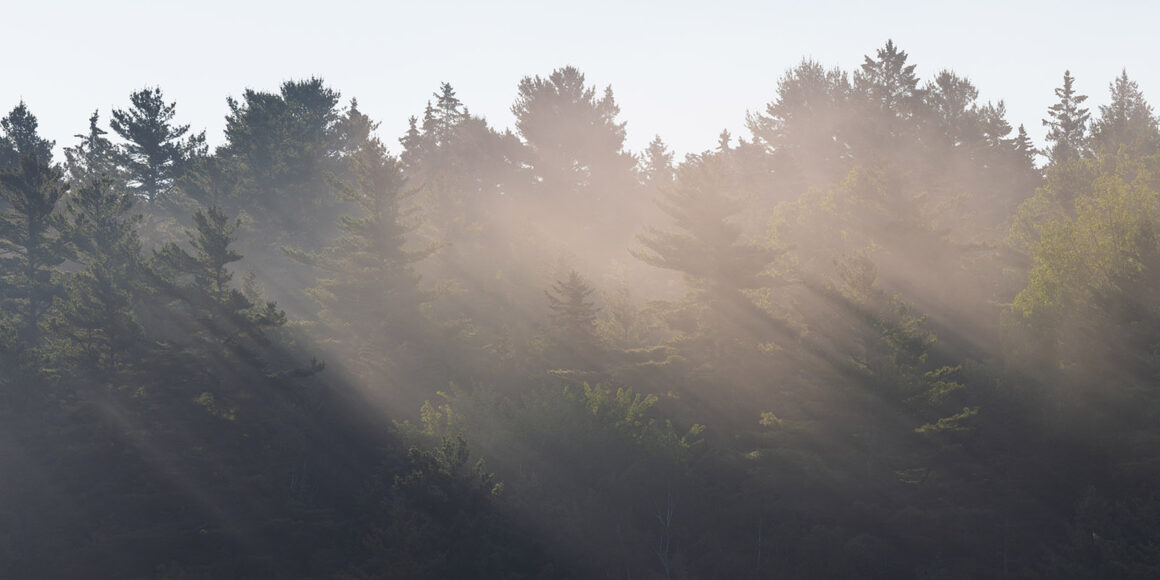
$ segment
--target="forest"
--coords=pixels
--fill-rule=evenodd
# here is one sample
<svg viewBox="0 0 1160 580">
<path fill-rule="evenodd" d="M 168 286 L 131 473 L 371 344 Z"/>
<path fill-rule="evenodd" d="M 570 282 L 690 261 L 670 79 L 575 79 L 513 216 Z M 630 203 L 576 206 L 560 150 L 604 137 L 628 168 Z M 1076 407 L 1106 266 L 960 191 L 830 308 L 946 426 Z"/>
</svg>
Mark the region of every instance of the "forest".
<svg viewBox="0 0 1160 580">
<path fill-rule="evenodd" d="M 1160 578 L 1160 133 L 1157 116 L 1127 71 L 1109 70 L 1108 93 L 1087 101 L 1066 71 L 1041 121 L 1048 134 L 1041 148 L 967 79 L 946 68 L 923 79 L 908 54 L 889 40 L 850 72 L 805 59 L 781 76 L 775 95 L 746 117 L 746 130 L 678 160 L 659 135 L 642 151 L 631 151 L 612 87 L 599 88 L 571 65 L 525 77 L 514 86 L 513 129 L 497 129 L 442 83 L 402 136 L 383 136 L 356 100 L 314 77 L 229 97 L 222 145 L 211 148 L 158 86 L 141 88 L 111 111 L 96 111 L 70 144 L 42 138 L 35 113 L 20 101 L 0 123 L 0 578 L 270 578 L 753 579 L 762 578 Z"/>
</svg>

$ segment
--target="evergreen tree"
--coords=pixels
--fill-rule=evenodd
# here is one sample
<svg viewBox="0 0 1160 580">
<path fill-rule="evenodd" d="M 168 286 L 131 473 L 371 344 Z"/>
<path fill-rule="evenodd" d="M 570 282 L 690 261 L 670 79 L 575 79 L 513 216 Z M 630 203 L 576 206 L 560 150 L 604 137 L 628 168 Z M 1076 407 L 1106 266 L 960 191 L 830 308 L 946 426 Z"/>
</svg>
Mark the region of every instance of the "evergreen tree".
<svg viewBox="0 0 1160 580">
<path fill-rule="evenodd" d="M 530 149 L 533 170 L 545 188 L 562 193 L 585 193 L 598 197 L 612 193 L 609 189 L 623 189 L 625 179 L 631 179 L 631 170 L 635 163 L 630 155 L 624 151 L 625 123 L 616 121 L 619 110 L 609 86 L 598 99 L 595 87 L 586 86 L 584 73 L 571 66 L 555 70 L 547 77 L 525 77 L 519 82 L 518 97 L 511 109 L 516 118 L 517 131 Z"/>
<path fill-rule="evenodd" d="M 336 208 L 328 174 L 342 175 L 341 161 L 345 142 L 338 105 L 340 94 L 326 86 L 320 78 L 284 82 L 277 93 L 246 90 L 240 100 L 232 98 L 227 100 L 230 111 L 226 119 L 226 144 L 218 150 L 218 156 L 236 163 L 241 170 L 237 176 L 241 181 L 237 188 L 238 198 L 230 204 L 254 217 L 253 225 L 268 235 L 260 236 L 271 240 L 288 236 L 297 244 L 315 245 L 325 239 Z"/>
<path fill-rule="evenodd" d="M 649 144 L 641 161 L 641 171 L 646 182 L 651 185 L 660 186 L 671 183 L 674 175 L 673 164 L 673 154 L 658 134 Z"/>
<path fill-rule="evenodd" d="M 52 152 L 55 142 L 42 138 L 38 133 L 38 120 L 28 109 L 22 100 L 7 116 L 0 120 L 0 129 L 4 130 L 0 138 L 0 170 L 15 169 L 20 163 L 19 159 L 23 156 L 33 156 L 41 165 L 48 166 L 52 164 Z"/>
<path fill-rule="evenodd" d="M 1013 146 L 1021 159 L 1025 160 L 1028 166 L 1033 168 L 1035 156 L 1040 152 L 1034 145 L 1029 136 L 1024 126 L 1020 124 L 1015 140 L 1014 138 Z"/>
<path fill-rule="evenodd" d="M 1049 128 L 1046 138 L 1049 144 L 1048 156 L 1050 164 L 1057 165 L 1086 156 L 1088 149 L 1087 123 L 1090 116 L 1088 109 L 1079 107 L 1087 100 L 1088 96 L 1076 94 L 1074 87 L 1074 79 L 1068 70 L 1064 73 L 1063 86 L 1055 89 L 1055 94 L 1060 101 L 1048 108 L 1049 119 L 1043 119 L 1042 124 Z"/>
<path fill-rule="evenodd" d="M 160 273 L 162 286 L 185 306 L 196 325 L 195 335 L 211 356 L 236 355 L 248 360 L 255 360 L 255 347 L 268 345 L 266 329 L 283 325 L 287 319 L 274 302 L 255 299 L 231 284 L 233 277 L 229 265 L 240 260 L 243 256 L 231 247 L 241 223 L 239 219 L 231 220 L 217 206 L 199 210 L 192 216 L 197 230 L 187 232 L 194 254 L 172 241 L 155 253 L 154 264 Z"/>
<path fill-rule="evenodd" d="M 66 260 L 61 235 L 62 220 L 55 207 L 68 188 L 60 169 L 48 165 L 42 156 L 34 152 L 22 154 L 16 168 L 0 172 L 0 197 L 10 207 L 0 215 L 0 302 L 4 306 L 4 312 L 14 317 L 19 338 L 25 345 L 36 346 L 39 342 L 41 322 L 48 310 L 59 287 L 53 268 Z M 44 143 L 33 136 L 32 142 Z"/>
<path fill-rule="evenodd" d="M 853 150 L 856 113 L 851 105 L 854 90 L 846 73 L 836 68 L 828 70 L 815 61 L 807 59 L 785 73 L 778 81 L 777 98 L 766 105 L 764 114 L 748 116 L 748 126 L 755 142 L 763 145 L 773 157 L 773 170 L 781 174 L 774 197 L 779 200 L 792 199 L 810 187 L 828 184 L 844 175 L 857 152 Z"/>
<path fill-rule="evenodd" d="M 150 202 L 166 197 L 187 162 L 206 153 L 205 133 L 189 134 L 190 125 L 173 125 L 176 103 L 166 103 L 161 88 L 145 88 L 130 94 L 131 109 L 113 109 L 110 127 L 126 142 L 122 147 L 122 162 L 131 182 L 132 191 L 141 198 Z"/>
<path fill-rule="evenodd" d="M 74 135 L 81 141 L 73 147 L 65 148 L 66 166 L 71 182 L 78 183 L 116 174 L 118 170 L 116 147 L 104 136 L 108 133 L 99 127 L 99 111 L 94 111 L 89 120 L 89 133 Z"/>
<path fill-rule="evenodd" d="M 710 363 L 717 363 L 719 355 L 740 353 L 744 345 L 751 348 L 757 343 L 781 338 L 782 326 L 754 304 L 744 291 L 768 287 L 777 284 L 777 278 L 769 273 L 772 263 L 782 252 L 776 249 L 744 240 L 742 229 L 734 220 L 746 207 L 745 200 L 738 195 L 737 186 L 727 171 L 727 162 L 718 155 L 704 155 L 687 160 L 678 170 L 674 185 L 661 189 L 660 207 L 674 222 L 675 230 L 650 229 L 637 237 L 643 250 L 632 250 L 632 254 L 647 264 L 681 273 L 692 291 L 685 302 L 691 313 L 691 324 L 680 326 L 679 331 L 709 339 L 697 356 L 707 356 Z"/>
<path fill-rule="evenodd" d="M 140 255 L 141 245 L 136 229 L 142 217 L 130 214 L 134 197 L 110 177 L 100 177 L 83 182 L 66 198 L 67 218 L 65 233 L 77 261 L 85 268 L 68 276 L 65 286 L 65 295 L 57 300 L 51 326 L 60 342 L 58 357 L 79 359 L 87 369 L 113 374 L 124 366 L 132 349 L 142 337 L 143 331 L 135 310 L 144 287 Z"/>
<path fill-rule="evenodd" d="M 589 298 L 594 290 L 578 272 L 571 270 L 566 279 L 557 281 L 549 291 L 545 291 L 551 313 L 552 337 L 556 361 L 589 366 L 598 362 L 594 359 L 598 353 L 599 341 L 596 331 L 596 322 L 599 310 Z"/>
<path fill-rule="evenodd" d="M 1092 124 L 1091 138 L 1093 147 L 1097 152 L 1114 153 L 1121 147 L 1126 148 L 1129 153 L 1137 156 L 1148 155 L 1157 151 L 1160 146 L 1160 128 L 1151 106 L 1146 101 L 1136 82 L 1129 79 L 1124 69 L 1120 76 L 1109 85 L 1111 103 L 1099 106 L 1100 118 Z"/>
<path fill-rule="evenodd" d="M 955 74 L 947 69 L 939 73 L 934 81 L 927 84 L 921 94 L 925 101 L 927 111 L 933 118 L 939 137 L 953 145 L 969 144 L 978 137 L 981 129 L 981 113 L 976 103 L 978 91 L 970 81 Z"/>
<path fill-rule="evenodd" d="M 889 39 L 885 46 L 877 51 L 875 59 L 866 55 L 859 71 L 854 77 L 854 86 L 869 103 L 892 116 L 907 117 L 915 113 L 922 97 L 922 92 L 917 89 L 918 79 L 915 74 L 916 65 L 907 65 L 908 54 L 904 51 L 900 51 Z"/>
<path fill-rule="evenodd" d="M 343 354 L 355 367 L 355 374 L 367 380 L 380 380 L 394 346 L 415 342 L 423 328 L 421 308 L 430 298 L 420 287 L 414 264 L 434 251 L 434 247 L 421 250 L 407 250 L 407 235 L 416 225 L 409 220 L 410 212 L 401 204 L 412 191 L 406 190 L 398 161 L 388 155 L 380 140 L 373 134 L 377 125 L 353 108 L 350 121 L 361 126 L 361 139 L 349 157 L 350 179 L 336 184 L 343 198 L 359 213 L 342 217 L 339 222 L 340 237 L 331 245 L 317 252 L 290 251 L 294 257 L 318 270 L 317 285 L 308 292 L 322 306 L 318 316 L 334 343 L 351 346 Z"/>
</svg>

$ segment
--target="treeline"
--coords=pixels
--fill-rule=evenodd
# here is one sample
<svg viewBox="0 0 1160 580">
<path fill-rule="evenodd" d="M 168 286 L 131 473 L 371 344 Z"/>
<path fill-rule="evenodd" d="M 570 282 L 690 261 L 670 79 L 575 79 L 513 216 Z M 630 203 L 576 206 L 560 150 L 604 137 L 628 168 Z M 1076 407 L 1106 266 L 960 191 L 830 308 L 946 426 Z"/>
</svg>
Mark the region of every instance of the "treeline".
<svg viewBox="0 0 1160 580">
<path fill-rule="evenodd" d="M 492 128 L 443 83 L 391 154 L 372 120 L 319 79 L 288 81 L 275 92 L 249 90 L 228 101 L 224 144 L 211 151 L 157 87 L 141 89 L 103 123 L 100 111 L 59 160 L 23 102 L 0 120 L 0 454 L 0 570 L 10 577 L 665 578 L 1150 578 L 1160 575 L 1160 390 L 1160 133 L 1154 113 L 1125 71 L 1110 84 L 1109 102 L 1092 113 L 1067 72 L 1045 117 L 1048 146 L 1040 152 L 1001 103 L 981 103 L 971 82 L 946 69 L 923 82 L 907 54 L 889 41 L 852 72 L 804 61 L 784 74 L 770 104 L 747 118 L 749 134 L 677 161 L 659 136 L 642 152 L 630 152 L 611 87 L 600 91 L 572 66 L 518 82 L 514 131 Z"/>
</svg>

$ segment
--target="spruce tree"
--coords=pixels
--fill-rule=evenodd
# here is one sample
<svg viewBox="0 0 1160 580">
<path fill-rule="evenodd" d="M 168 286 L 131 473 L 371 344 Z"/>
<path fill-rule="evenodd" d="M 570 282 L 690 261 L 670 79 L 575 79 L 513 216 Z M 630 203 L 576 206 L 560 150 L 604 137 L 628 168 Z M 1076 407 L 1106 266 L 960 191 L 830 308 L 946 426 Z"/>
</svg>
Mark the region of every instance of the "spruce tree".
<svg viewBox="0 0 1160 580">
<path fill-rule="evenodd" d="M 1057 165 L 1086 156 L 1089 150 L 1087 126 L 1090 115 L 1089 110 L 1080 106 L 1089 97 L 1075 93 L 1074 80 L 1069 71 L 1064 72 L 1063 86 L 1055 89 L 1055 95 L 1059 98 L 1058 102 L 1050 107 L 1048 111 L 1049 118 L 1042 121 L 1043 125 L 1049 128 L 1046 138 L 1049 144 L 1047 154 L 1051 165 Z"/>
<path fill-rule="evenodd" d="M 545 292 L 551 313 L 551 321 L 553 346 L 559 362 L 567 361 L 584 365 L 592 365 L 599 346 L 599 340 L 596 333 L 596 322 L 599 310 L 589 298 L 595 291 L 577 271 L 571 269 L 567 278 L 556 282 L 551 289 Z"/>
</svg>

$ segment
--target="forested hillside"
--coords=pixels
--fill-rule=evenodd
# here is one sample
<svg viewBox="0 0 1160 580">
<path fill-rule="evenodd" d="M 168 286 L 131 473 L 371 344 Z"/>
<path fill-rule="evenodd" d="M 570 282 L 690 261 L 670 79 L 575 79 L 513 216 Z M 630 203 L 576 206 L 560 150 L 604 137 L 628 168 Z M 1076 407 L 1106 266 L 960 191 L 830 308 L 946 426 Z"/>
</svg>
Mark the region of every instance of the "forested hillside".
<svg viewBox="0 0 1160 580">
<path fill-rule="evenodd" d="M 513 82 L 514 128 L 495 128 L 443 83 L 401 137 L 381 135 L 355 99 L 320 79 L 299 79 L 229 97 L 223 144 L 212 149 L 159 87 L 142 88 L 110 111 L 100 111 L 62 148 L 40 136 L 36 115 L 21 101 L 0 120 L 0 508 L 0 578 L 1160 578 L 1160 133 L 1156 115 L 1126 71 L 1109 70 L 1108 95 L 1079 95 L 1067 71 L 1043 120 L 1048 141 L 1038 148 L 1001 102 L 981 102 L 970 79 L 922 64 L 889 41 L 850 72 L 804 60 L 781 77 L 776 93 L 747 116 L 748 131 L 678 160 L 658 135 L 644 151 L 628 151 L 617 99 L 570 66 Z"/>
</svg>

